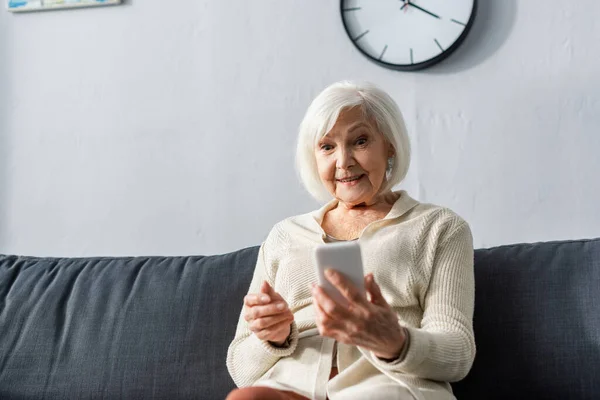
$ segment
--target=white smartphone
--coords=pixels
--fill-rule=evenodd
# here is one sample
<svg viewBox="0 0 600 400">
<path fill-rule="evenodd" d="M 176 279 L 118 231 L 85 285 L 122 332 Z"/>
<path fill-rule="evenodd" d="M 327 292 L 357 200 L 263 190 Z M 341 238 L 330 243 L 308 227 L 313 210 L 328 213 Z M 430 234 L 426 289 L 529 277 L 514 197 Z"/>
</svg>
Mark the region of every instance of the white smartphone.
<svg viewBox="0 0 600 400">
<path fill-rule="evenodd" d="M 347 242 L 337 242 L 318 246 L 314 252 L 314 258 L 317 271 L 319 286 L 321 286 L 330 297 L 340 304 L 347 305 L 348 303 L 346 299 L 326 278 L 324 273 L 327 268 L 333 269 L 339 272 L 353 283 L 355 287 L 359 290 L 361 294 L 365 295 L 364 276 L 363 266 L 360 246 L 358 241 L 349 241 Z"/>
</svg>

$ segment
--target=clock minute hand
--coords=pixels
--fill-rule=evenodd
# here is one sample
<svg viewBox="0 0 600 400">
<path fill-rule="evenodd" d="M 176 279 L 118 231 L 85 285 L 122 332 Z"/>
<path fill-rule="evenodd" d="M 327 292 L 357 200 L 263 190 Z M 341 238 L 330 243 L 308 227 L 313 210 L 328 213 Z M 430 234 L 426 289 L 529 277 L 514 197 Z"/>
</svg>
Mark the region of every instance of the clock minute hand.
<svg viewBox="0 0 600 400">
<path fill-rule="evenodd" d="M 408 3 L 409 5 L 418 9 L 438 19 L 442 19 L 439 16 L 417 5 L 408 1 Z"/>
</svg>

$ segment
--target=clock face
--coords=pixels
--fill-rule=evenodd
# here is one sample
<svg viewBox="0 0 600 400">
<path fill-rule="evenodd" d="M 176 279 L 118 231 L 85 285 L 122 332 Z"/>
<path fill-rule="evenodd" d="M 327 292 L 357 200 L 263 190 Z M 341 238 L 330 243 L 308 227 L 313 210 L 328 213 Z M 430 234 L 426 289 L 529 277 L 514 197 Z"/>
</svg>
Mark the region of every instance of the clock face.
<svg viewBox="0 0 600 400">
<path fill-rule="evenodd" d="M 459 46 L 466 36 L 474 20 L 477 0 L 341 0 L 341 9 L 342 19 L 348 36 L 359 50 L 372 61 L 389 68 L 401 70 L 416 70 L 430 66 L 444 59 Z"/>
</svg>

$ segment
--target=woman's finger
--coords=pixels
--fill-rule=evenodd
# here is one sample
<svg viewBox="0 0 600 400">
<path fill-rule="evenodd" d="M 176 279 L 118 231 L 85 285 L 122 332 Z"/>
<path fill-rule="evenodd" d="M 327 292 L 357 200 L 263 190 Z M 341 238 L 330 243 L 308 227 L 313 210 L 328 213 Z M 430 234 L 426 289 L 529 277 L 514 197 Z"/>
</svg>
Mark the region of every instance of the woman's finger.
<svg viewBox="0 0 600 400">
<path fill-rule="evenodd" d="M 254 320 L 260 318 L 278 315 L 284 313 L 289 312 L 289 308 L 285 302 L 276 302 L 265 305 L 259 305 L 248 308 L 245 313 L 246 319 L 247 321 Z"/>
<path fill-rule="evenodd" d="M 316 322 L 317 324 L 321 324 L 326 321 L 329 317 L 321 307 L 317 298 L 313 294 L 313 305 L 315 309 Z"/>
<path fill-rule="evenodd" d="M 320 306 L 318 302 L 314 302 L 314 304 L 316 315 L 316 321 L 317 327 L 321 336 L 329 337 L 333 338 L 337 340 L 339 337 L 339 323 L 331 318 Z"/>
<path fill-rule="evenodd" d="M 325 326 L 327 325 L 328 321 L 330 318 L 320 306 L 317 299 L 313 296 L 313 305 L 315 309 L 315 318 L 317 327 L 321 336 L 326 336 L 325 333 Z"/>
<path fill-rule="evenodd" d="M 257 337 L 262 340 L 273 340 L 278 337 L 289 334 L 290 326 L 291 322 L 287 321 L 283 321 L 268 328 L 255 332 L 254 332 Z"/>
<path fill-rule="evenodd" d="M 249 294 L 244 297 L 244 305 L 248 307 L 251 307 L 259 305 L 267 304 L 271 302 L 271 298 L 266 294 L 261 293 L 257 294 Z"/>
<path fill-rule="evenodd" d="M 346 307 L 338 303 L 328 295 L 322 287 L 315 285 L 313 288 L 313 297 L 318 303 L 318 304 L 323 311 L 334 320 L 346 319 L 350 317 Z"/>
<path fill-rule="evenodd" d="M 365 286 L 370 296 L 370 302 L 380 306 L 389 307 L 389 305 L 383 296 L 379 285 L 375 281 L 372 272 L 365 277 Z"/>
<path fill-rule="evenodd" d="M 264 292 L 268 295 L 272 296 L 276 296 L 278 295 L 275 291 L 273 287 L 267 282 L 265 280 L 265 286 L 264 284 L 266 291 Z"/>
<path fill-rule="evenodd" d="M 283 300 L 284 300 L 282 296 L 277 292 L 275 290 L 267 281 L 263 281 L 263 283 L 261 286 L 261 293 L 265 294 L 265 295 L 269 296 L 272 301 Z"/>
<path fill-rule="evenodd" d="M 269 288 L 270 288 L 270 284 L 265 280 L 261 285 L 260 290 L 261 293 L 268 294 Z"/>
<path fill-rule="evenodd" d="M 327 312 L 323 307 L 322 303 L 317 299 L 313 295 L 313 303 L 315 310 L 316 316 L 316 320 L 317 324 L 320 324 L 329 328 L 341 325 L 337 322 L 342 322 L 346 320 L 346 318 L 341 318 L 343 319 L 338 320 L 329 314 Z"/>
<path fill-rule="evenodd" d="M 347 299 L 351 306 L 355 308 L 366 309 L 368 305 L 366 297 L 361 293 L 359 291 L 354 284 L 340 273 L 332 269 L 326 269 L 325 274 L 326 278 L 330 281 L 332 285 L 338 289 L 343 296 Z"/>
<path fill-rule="evenodd" d="M 254 332 L 257 332 L 269 328 L 273 327 L 282 322 L 286 321 L 290 324 L 293 320 L 293 315 L 290 313 L 283 313 L 278 315 L 259 318 L 251 321 L 249 325 L 249 329 Z"/>
</svg>

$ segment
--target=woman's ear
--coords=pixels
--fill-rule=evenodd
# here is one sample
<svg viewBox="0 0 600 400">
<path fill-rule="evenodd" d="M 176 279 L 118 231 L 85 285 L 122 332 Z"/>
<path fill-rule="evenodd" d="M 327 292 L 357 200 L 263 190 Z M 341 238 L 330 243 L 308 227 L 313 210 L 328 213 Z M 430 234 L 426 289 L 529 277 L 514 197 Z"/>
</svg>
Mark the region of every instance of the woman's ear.
<svg viewBox="0 0 600 400">
<path fill-rule="evenodd" d="M 388 158 L 394 157 L 396 153 L 396 152 L 392 144 L 388 142 Z"/>
</svg>

